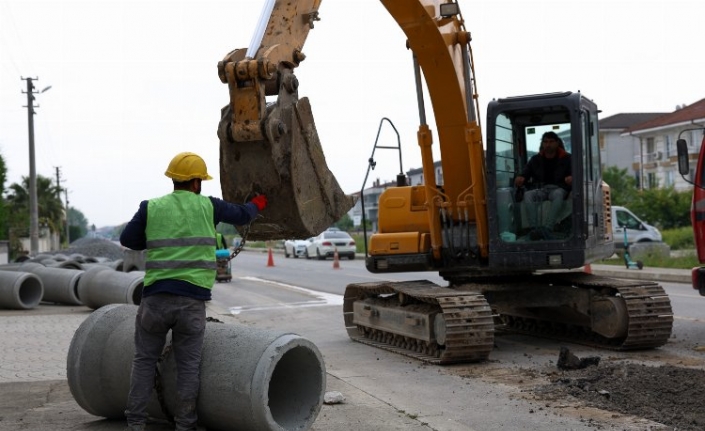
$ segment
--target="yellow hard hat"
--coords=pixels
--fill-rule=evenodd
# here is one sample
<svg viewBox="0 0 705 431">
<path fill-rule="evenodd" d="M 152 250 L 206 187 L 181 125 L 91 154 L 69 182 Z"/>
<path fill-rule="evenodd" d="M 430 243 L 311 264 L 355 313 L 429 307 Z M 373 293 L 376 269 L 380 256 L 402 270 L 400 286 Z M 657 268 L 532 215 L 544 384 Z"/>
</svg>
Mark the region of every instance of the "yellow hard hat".
<svg viewBox="0 0 705 431">
<path fill-rule="evenodd" d="M 207 172 L 205 161 L 201 157 L 194 153 L 188 152 L 183 152 L 176 155 L 171 161 L 165 173 L 166 176 L 178 182 L 188 181 L 195 178 L 199 178 L 202 180 L 211 180 L 212 178 Z"/>
</svg>

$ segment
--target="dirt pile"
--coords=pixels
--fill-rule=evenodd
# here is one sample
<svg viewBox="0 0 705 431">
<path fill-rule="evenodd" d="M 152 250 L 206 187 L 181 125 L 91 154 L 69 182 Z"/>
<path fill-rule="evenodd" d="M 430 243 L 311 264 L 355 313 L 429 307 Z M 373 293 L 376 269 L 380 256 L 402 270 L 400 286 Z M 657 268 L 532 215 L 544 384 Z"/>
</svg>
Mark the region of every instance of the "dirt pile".
<svg viewBox="0 0 705 431">
<path fill-rule="evenodd" d="M 705 370 L 662 365 L 657 367 L 630 363 L 601 364 L 582 369 L 558 372 L 551 377 L 551 384 L 537 389 L 537 394 L 553 399 L 571 396 L 581 400 L 590 406 L 610 411 L 647 418 L 681 431 L 701 431 L 705 429 L 705 407 L 702 402 L 705 397 Z"/>
</svg>

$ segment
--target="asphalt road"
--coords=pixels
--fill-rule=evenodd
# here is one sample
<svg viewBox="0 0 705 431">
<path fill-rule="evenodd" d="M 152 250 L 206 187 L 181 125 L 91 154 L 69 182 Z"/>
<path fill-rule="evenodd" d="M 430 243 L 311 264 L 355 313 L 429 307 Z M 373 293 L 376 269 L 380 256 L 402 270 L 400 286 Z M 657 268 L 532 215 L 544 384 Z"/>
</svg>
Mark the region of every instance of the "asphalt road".
<svg viewBox="0 0 705 431">
<path fill-rule="evenodd" d="M 337 269 L 332 260 L 285 259 L 282 254 L 273 254 L 274 266 L 269 266 L 267 253 L 243 252 L 232 262 L 233 281 L 214 286 L 214 299 L 208 306 L 208 314 L 225 322 L 296 333 L 313 341 L 324 357 L 327 374 L 327 391 L 340 391 L 346 399 L 342 404 L 324 405 L 313 427 L 313 431 L 383 430 L 466 431 L 479 430 L 542 430 L 549 431 L 610 429 L 615 430 L 664 430 L 668 428 L 642 418 L 591 408 L 573 399 L 544 399 L 534 389 L 547 383 L 547 377 L 556 373 L 556 361 L 562 344 L 551 340 L 508 334 L 497 334 L 490 360 L 482 363 L 438 367 L 351 341 L 344 330 L 341 307 L 343 290 L 348 283 L 381 280 L 405 280 L 422 278 L 444 284 L 436 274 L 371 274 L 365 270 L 362 260 L 341 260 Z M 0 310 L 0 327 L 4 328 L 0 352 L 0 431 L 23 429 L 42 431 L 69 430 L 115 431 L 124 429 L 124 422 L 103 420 L 85 412 L 73 400 L 66 384 L 66 354 L 73 332 L 90 313 L 87 308 L 44 304 L 34 310 Z M 605 361 L 628 360 L 657 365 L 662 364 L 705 368 L 705 301 L 687 284 L 667 281 L 662 284 L 671 298 L 676 317 L 672 337 L 666 345 L 658 349 L 635 352 L 613 352 L 571 344 L 570 348 L 578 356 L 600 356 Z M 158 431 L 169 429 L 154 423 L 149 430 Z M 641 272 L 643 276 L 654 277 L 651 273 Z"/>
</svg>

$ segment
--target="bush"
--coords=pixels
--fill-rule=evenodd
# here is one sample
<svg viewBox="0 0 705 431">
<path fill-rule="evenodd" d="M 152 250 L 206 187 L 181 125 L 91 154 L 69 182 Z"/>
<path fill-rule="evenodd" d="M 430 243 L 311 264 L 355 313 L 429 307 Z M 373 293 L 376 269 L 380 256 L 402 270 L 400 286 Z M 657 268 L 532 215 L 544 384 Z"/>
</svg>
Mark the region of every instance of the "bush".
<svg viewBox="0 0 705 431">
<path fill-rule="evenodd" d="M 671 247 L 671 250 L 675 250 L 694 249 L 695 247 L 693 229 L 691 226 L 671 229 L 662 231 L 662 240 Z"/>
</svg>

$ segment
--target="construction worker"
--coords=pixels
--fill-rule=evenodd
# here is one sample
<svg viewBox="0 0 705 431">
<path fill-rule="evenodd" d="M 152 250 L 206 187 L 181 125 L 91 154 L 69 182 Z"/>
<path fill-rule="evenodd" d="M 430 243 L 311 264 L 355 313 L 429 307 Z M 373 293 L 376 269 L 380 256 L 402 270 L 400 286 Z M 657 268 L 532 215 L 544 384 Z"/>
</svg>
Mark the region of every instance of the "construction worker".
<svg viewBox="0 0 705 431">
<path fill-rule="evenodd" d="M 121 245 L 134 250 L 147 250 L 146 265 L 142 296 L 135 323 L 135 352 L 132 367 L 129 397 L 125 412 L 129 430 L 144 431 L 147 420 L 147 405 L 154 387 L 157 362 L 164 351 L 168 330 L 172 331 L 171 348 L 177 367 L 177 404 L 172 412 L 177 431 L 197 430 L 197 399 L 200 383 L 199 369 L 206 324 L 205 301 L 211 300 L 211 292 L 216 276 L 216 225 L 221 222 L 237 225 L 247 225 L 268 205 L 265 195 L 256 195 L 245 205 L 232 204 L 217 198 L 201 196 L 201 182 L 213 179 L 208 173 L 204 159 L 193 153 L 186 152 L 175 155 L 164 174 L 173 180 L 173 193 L 141 202 L 137 211 L 122 233 L 120 239 Z"/>
</svg>

